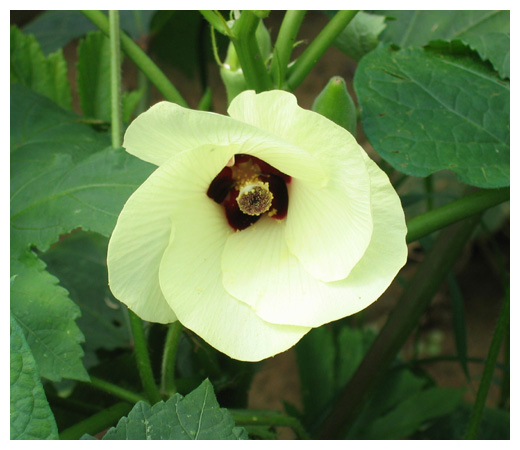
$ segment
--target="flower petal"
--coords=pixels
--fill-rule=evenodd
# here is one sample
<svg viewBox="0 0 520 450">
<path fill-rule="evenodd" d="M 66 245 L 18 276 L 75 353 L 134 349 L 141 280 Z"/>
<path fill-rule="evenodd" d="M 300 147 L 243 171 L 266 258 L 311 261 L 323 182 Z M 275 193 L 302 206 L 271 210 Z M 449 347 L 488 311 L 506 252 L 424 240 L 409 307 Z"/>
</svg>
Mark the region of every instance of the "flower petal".
<svg viewBox="0 0 520 450">
<path fill-rule="evenodd" d="M 130 197 L 123 208 L 109 242 L 107 259 L 110 287 L 115 297 L 124 303 L 144 320 L 162 323 L 174 322 L 177 318 L 164 298 L 159 286 L 159 264 L 173 234 L 171 217 L 177 204 L 181 199 L 195 195 L 206 195 L 207 187 L 215 175 L 222 169 L 233 154 L 233 149 L 203 146 L 196 149 L 189 153 L 178 154 L 157 169 Z"/>
<path fill-rule="evenodd" d="M 250 154 L 264 160 L 290 176 L 296 176 L 321 185 L 324 180 L 324 173 L 316 163 L 316 159 L 307 152 L 298 147 L 257 128 L 229 117 L 209 112 L 191 110 L 169 102 L 159 102 L 136 118 L 129 126 L 125 134 L 123 146 L 128 152 L 150 163 L 160 165 L 176 154 L 206 145 L 214 145 L 223 146 L 234 145 L 236 152 Z"/>
<path fill-rule="evenodd" d="M 326 282 L 344 279 L 361 258 L 369 244 L 372 231 L 372 217 L 370 211 L 370 197 L 364 193 L 364 185 L 359 186 L 359 195 L 356 195 L 356 187 L 347 191 L 339 186 L 333 187 L 333 180 L 327 188 L 321 189 L 316 189 L 297 179 L 291 183 L 289 195 L 289 205 L 287 217 L 286 240 L 287 244 L 291 250 L 299 259 L 307 271 L 316 278 Z"/>
<path fill-rule="evenodd" d="M 284 240 L 284 223 L 265 218 L 249 228 L 229 236 L 222 258 L 224 285 L 229 293 L 251 306 L 264 320 L 274 323 L 317 327 L 323 324 L 358 312 L 377 300 L 390 284 L 406 261 L 407 249 L 405 241 L 406 229 L 402 208 L 398 197 L 385 174 L 367 156 L 366 163 L 372 180 L 372 213 L 374 220 L 374 229 L 370 244 L 362 258 L 346 279 L 328 283 L 313 278 L 290 252 Z"/>
<path fill-rule="evenodd" d="M 294 95 L 281 91 L 271 91 L 258 94 L 248 91 L 236 97 L 228 108 L 230 116 L 266 130 L 306 150 L 318 158 L 318 166 L 324 170 L 328 181 L 325 186 L 318 188 L 302 179 L 296 178 L 291 186 L 286 236 L 289 247 L 309 272 L 322 281 L 335 281 L 345 278 L 360 259 L 368 246 L 372 232 L 372 220 L 370 212 L 370 182 L 364 160 L 365 153 L 350 133 L 319 114 L 299 108 Z"/>
<path fill-rule="evenodd" d="M 207 197 L 193 197 L 182 206 L 174 220 L 175 238 L 166 251 L 162 260 L 159 275 L 161 288 L 168 302 L 183 325 L 193 331 L 215 348 L 233 358 L 246 361 L 256 361 L 272 356 L 293 346 L 311 328 L 270 324 L 260 319 L 249 306 L 228 294 L 223 287 L 220 261 L 223 248 L 227 238 L 235 233 L 227 224 L 222 208 Z"/>
<path fill-rule="evenodd" d="M 406 240 L 407 229 L 403 210 L 400 199 L 390 182 L 386 174 L 366 155 L 365 162 L 370 175 L 371 183 L 371 192 L 372 214 L 374 221 L 374 228 L 370 243 L 360 262 L 354 268 L 347 279 L 339 283 L 343 283 L 357 298 L 362 310 L 374 301 L 385 291 L 397 274 L 407 261 L 408 251 Z M 348 314 L 353 314 L 360 309 L 356 309 Z"/>
</svg>

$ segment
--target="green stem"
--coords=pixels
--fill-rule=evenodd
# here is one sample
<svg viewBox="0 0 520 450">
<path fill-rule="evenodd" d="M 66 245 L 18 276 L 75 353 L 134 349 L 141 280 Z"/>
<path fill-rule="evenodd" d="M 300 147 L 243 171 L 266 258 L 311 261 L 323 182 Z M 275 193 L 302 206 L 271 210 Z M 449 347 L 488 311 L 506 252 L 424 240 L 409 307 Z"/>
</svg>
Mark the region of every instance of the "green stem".
<svg viewBox="0 0 520 450">
<path fill-rule="evenodd" d="M 380 332 L 349 382 L 339 394 L 335 403 L 326 416 L 320 438 L 329 439 L 344 437 L 348 429 L 360 412 L 368 397 L 383 376 L 399 350 L 416 326 L 426 307 L 452 267 L 480 219 L 480 215 L 476 215 L 443 230 L 436 239 L 394 308 Z"/>
<path fill-rule="evenodd" d="M 95 388 L 110 394 L 120 399 L 129 403 L 134 404 L 140 401 L 147 401 L 146 398 L 136 393 L 129 391 L 114 384 L 98 378 L 96 377 L 90 376 L 90 385 Z"/>
<path fill-rule="evenodd" d="M 164 347 L 161 371 L 161 393 L 169 398 L 178 391 L 175 382 L 175 365 L 178 346 L 182 333 L 182 324 L 178 321 L 169 325 Z"/>
<path fill-rule="evenodd" d="M 122 49 L 137 66 L 159 90 L 166 100 L 176 103 L 187 108 L 188 104 L 162 71 L 158 67 L 134 41 L 128 36 L 121 31 L 120 36 Z M 91 10 L 86 10 L 81 12 L 104 33 L 109 35 L 109 23 L 107 18 L 101 11 Z"/>
<path fill-rule="evenodd" d="M 104 408 L 96 404 L 95 405 L 83 402 L 78 400 L 67 398 L 63 398 L 58 395 L 48 392 L 46 392 L 46 396 L 52 411 L 57 406 L 70 412 L 74 412 L 79 414 L 83 416 L 94 414 L 100 412 Z"/>
<path fill-rule="evenodd" d="M 408 243 L 412 242 L 450 224 L 484 211 L 505 201 L 509 200 L 510 194 L 510 190 L 507 186 L 506 188 L 480 190 L 443 206 L 415 217 L 407 222 L 408 231 L 407 238 Z"/>
<path fill-rule="evenodd" d="M 470 419 L 465 439 L 477 439 L 480 424 L 488 393 L 492 380 L 494 371 L 502 343 L 508 327 L 510 310 L 510 298 L 508 290 L 504 299 L 496 327 L 493 336 L 485 366 L 483 372 L 477 395 Z"/>
<path fill-rule="evenodd" d="M 506 403 L 510 396 L 510 369 L 509 371 L 510 363 L 510 328 L 508 325 L 505 338 L 505 347 L 504 351 L 505 355 L 504 359 L 504 363 L 508 370 L 504 370 L 502 375 L 500 395 L 498 407 L 502 409 L 506 407 Z"/>
<path fill-rule="evenodd" d="M 129 316 L 131 329 L 134 341 L 134 348 L 136 359 L 138 369 L 144 390 L 149 400 L 152 405 L 162 400 L 160 393 L 155 381 L 152 369 L 142 322 L 140 318 L 136 314 L 129 310 Z"/>
<path fill-rule="evenodd" d="M 122 142 L 122 114 L 121 91 L 121 65 L 120 44 L 119 21 L 119 16 L 118 11 L 109 10 L 109 27 L 110 49 L 111 92 L 111 125 L 112 147 L 117 148 L 121 146 Z"/>
<path fill-rule="evenodd" d="M 236 425 L 241 426 L 253 425 L 278 426 L 288 427 L 292 428 L 300 439 L 308 440 L 310 437 L 298 419 L 269 411 L 239 410 L 230 410 Z"/>
<path fill-rule="evenodd" d="M 425 191 L 427 195 L 426 200 L 426 207 L 427 211 L 431 211 L 433 208 L 434 204 L 433 200 L 434 200 L 433 196 L 434 190 L 434 181 L 433 174 L 431 174 L 423 179 L 424 183 Z"/>
<path fill-rule="evenodd" d="M 260 92 L 271 89 L 272 83 L 267 71 L 264 61 L 262 59 L 259 47 L 255 35 L 260 20 L 252 11 L 243 11 L 232 27 L 232 34 L 231 39 L 235 48 L 244 76 L 248 88 Z"/>
<path fill-rule="evenodd" d="M 80 439 L 85 434 L 89 434 L 93 435 L 105 430 L 109 427 L 115 425 L 121 417 L 127 414 L 132 409 L 132 405 L 122 402 L 114 405 L 62 431 L 59 435 L 60 440 L 73 440 Z"/>
<path fill-rule="evenodd" d="M 297 60 L 288 70 L 287 88 L 291 91 L 298 87 L 330 46 L 355 16 L 358 11 L 345 10 L 343 11 L 338 11 L 335 15 L 312 42 Z"/>
<path fill-rule="evenodd" d="M 290 10 L 285 13 L 277 38 L 274 48 L 272 62 L 269 70 L 269 74 L 273 80 L 276 87 L 282 89 L 291 55 L 296 41 L 297 35 L 306 12 L 305 10 Z"/>
</svg>

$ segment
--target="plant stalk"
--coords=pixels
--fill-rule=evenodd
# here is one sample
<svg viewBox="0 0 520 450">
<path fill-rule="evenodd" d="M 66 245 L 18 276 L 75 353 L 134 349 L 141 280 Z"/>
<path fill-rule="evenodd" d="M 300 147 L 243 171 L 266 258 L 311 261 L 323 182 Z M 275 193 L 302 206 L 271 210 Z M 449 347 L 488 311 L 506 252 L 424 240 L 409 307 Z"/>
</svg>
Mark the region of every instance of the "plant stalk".
<svg viewBox="0 0 520 450">
<path fill-rule="evenodd" d="M 170 324 L 168 329 L 164 347 L 161 371 L 161 393 L 168 398 L 177 392 L 177 389 L 175 381 L 175 368 L 178 345 L 182 334 L 182 327 L 181 322 L 177 321 L 171 324 Z"/>
<path fill-rule="evenodd" d="M 244 76 L 248 88 L 260 92 L 266 91 L 272 88 L 272 83 L 267 71 L 264 61 L 262 59 L 259 47 L 255 35 L 260 19 L 252 11 L 242 11 L 240 16 L 233 25 L 231 39 L 236 51 Z"/>
<path fill-rule="evenodd" d="M 119 11 L 109 10 L 109 29 L 110 51 L 111 90 L 111 126 L 112 148 L 119 148 L 122 143 L 122 129 L 121 76 L 120 34 L 119 19 Z"/>
<path fill-rule="evenodd" d="M 128 36 L 121 31 L 120 36 L 122 49 L 137 66 L 159 90 L 166 100 L 173 102 L 185 107 L 189 107 L 187 103 L 175 87 L 158 67 L 134 41 Z M 81 12 L 104 33 L 109 35 L 109 22 L 107 18 L 101 11 L 91 10 L 85 10 Z"/>
<path fill-rule="evenodd" d="M 129 316 L 131 329 L 134 341 L 134 350 L 138 369 L 144 390 L 148 399 L 152 405 L 162 400 L 159 390 L 156 384 L 152 369 L 142 322 L 140 318 L 129 309 Z"/>
<path fill-rule="evenodd" d="M 290 10 L 285 13 L 274 47 L 272 61 L 269 70 L 269 76 L 273 79 L 275 87 L 279 89 L 283 88 L 286 73 L 290 60 L 291 55 L 294 47 L 299 29 L 306 13 L 306 10 Z"/>
<path fill-rule="evenodd" d="M 134 404 L 140 401 L 147 401 L 147 399 L 139 394 L 129 391 L 114 384 L 98 378 L 96 377 L 90 376 L 90 385 L 95 388 L 105 392 L 118 398 L 124 401 L 129 403 Z"/>
<path fill-rule="evenodd" d="M 335 15 L 296 61 L 288 70 L 287 88 L 292 91 L 300 85 L 325 52 L 333 43 L 338 36 L 356 15 L 358 10 L 345 10 L 343 11 L 338 11 Z"/>
<path fill-rule="evenodd" d="M 408 232 L 406 239 L 408 243 L 415 241 L 433 232 L 463 219 L 484 211 L 505 201 L 509 200 L 510 195 L 510 191 L 509 187 L 497 189 L 486 189 L 480 190 L 445 205 L 422 214 L 413 218 L 407 222 Z"/>
<path fill-rule="evenodd" d="M 133 406 L 125 402 L 121 402 L 114 405 L 62 431 L 59 435 L 60 440 L 76 440 L 81 438 L 85 434 L 89 434 L 93 435 L 103 431 L 109 427 L 115 425 L 121 417 L 129 413 L 132 407 Z"/>
<path fill-rule="evenodd" d="M 320 435 L 320 439 L 332 439 L 343 438 L 359 413 L 367 398 L 383 376 L 399 350 L 417 325 L 419 319 L 428 305 L 432 297 L 453 266 L 480 219 L 480 215 L 475 215 L 467 219 L 451 226 L 441 232 L 419 266 L 411 281 L 405 289 L 396 306 L 349 382 L 339 394 L 336 401 L 326 416 Z"/>
<path fill-rule="evenodd" d="M 230 410 L 230 411 L 237 426 L 255 425 L 276 426 L 288 427 L 292 428 L 300 440 L 301 439 L 308 440 L 310 437 L 298 419 L 280 414 L 273 413 L 273 411 L 236 410 Z"/>
<path fill-rule="evenodd" d="M 472 411 L 465 439 L 470 440 L 477 439 L 479 428 L 485 406 L 486 400 L 492 380 L 496 364 L 502 343 L 506 334 L 507 328 L 509 323 L 510 307 L 510 294 L 508 289 L 503 302 L 488 354 L 474 405 Z"/>
</svg>

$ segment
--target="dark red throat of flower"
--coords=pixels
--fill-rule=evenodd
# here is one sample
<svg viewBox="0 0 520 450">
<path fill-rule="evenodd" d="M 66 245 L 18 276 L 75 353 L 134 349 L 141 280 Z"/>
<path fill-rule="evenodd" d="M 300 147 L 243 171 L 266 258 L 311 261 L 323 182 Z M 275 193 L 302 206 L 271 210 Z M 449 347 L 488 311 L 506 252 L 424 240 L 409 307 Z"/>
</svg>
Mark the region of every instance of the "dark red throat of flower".
<svg viewBox="0 0 520 450">
<path fill-rule="evenodd" d="M 253 156 L 238 153 L 234 158 L 234 164 L 223 168 L 221 172 L 214 178 L 207 191 L 207 195 L 217 203 L 221 204 L 224 208 L 229 225 L 235 230 L 243 230 L 259 220 L 264 215 L 279 220 L 286 217 L 288 208 L 288 195 L 287 184 L 291 182 L 291 177 L 283 173 L 261 160 Z"/>
</svg>

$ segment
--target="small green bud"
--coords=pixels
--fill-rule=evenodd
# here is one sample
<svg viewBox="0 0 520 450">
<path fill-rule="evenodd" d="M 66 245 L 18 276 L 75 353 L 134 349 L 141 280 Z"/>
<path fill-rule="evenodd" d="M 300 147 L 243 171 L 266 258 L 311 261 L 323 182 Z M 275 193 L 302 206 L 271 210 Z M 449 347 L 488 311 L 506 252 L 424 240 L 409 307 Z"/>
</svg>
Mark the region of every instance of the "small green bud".
<svg viewBox="0 0 520 450">
<path fill-rule="evenodd" d="M 356 137 L 357 127 L 357 114 L 354 102 L 347 89 L 344 79 L 338 76 L 334 76 L 328 83 L 322 91 L 316 98 L 312 106 L 312 110 L 321 114 L 347 130 Z"/>
<path fill-rule="evenodd" d="M 231 70 L 230 66 L 225 65 L 220 68 L 220 75 L 223 82 L 225 86 L 228 102 L 228 104 L 231 103 L 232 99 L 242 92 L 246 90 L 247 88 L 246 82 L 241 68 L 235 70 Z"/>
</svg>

